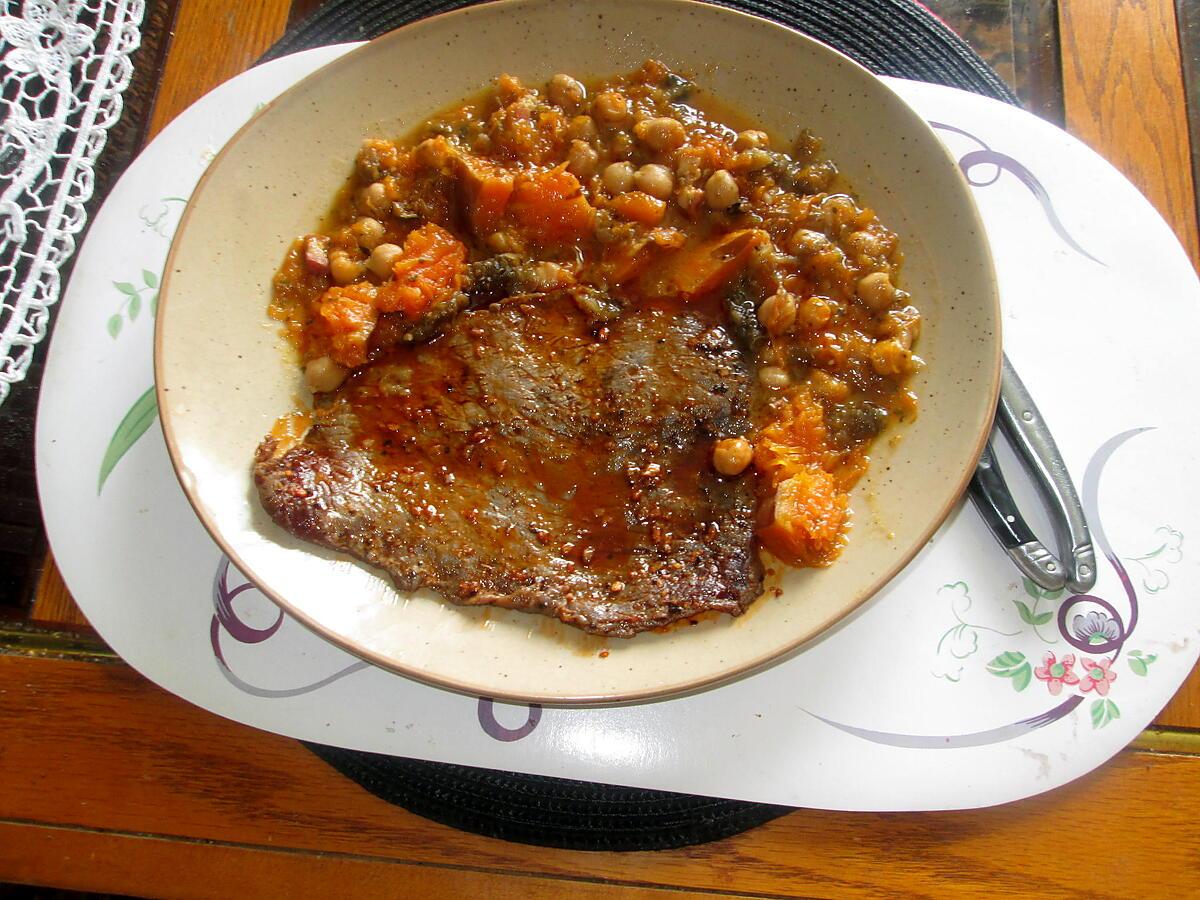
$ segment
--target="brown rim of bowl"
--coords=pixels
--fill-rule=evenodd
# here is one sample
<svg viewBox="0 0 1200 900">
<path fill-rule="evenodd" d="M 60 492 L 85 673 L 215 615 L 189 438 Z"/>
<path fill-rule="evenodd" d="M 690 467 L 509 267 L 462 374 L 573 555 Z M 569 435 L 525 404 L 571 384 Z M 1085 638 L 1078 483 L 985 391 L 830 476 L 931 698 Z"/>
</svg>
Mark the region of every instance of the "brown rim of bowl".
<svg viewBox="0 0 1200 900">
<path fill-rule="evenodd" d="M 412 22 L 369 41 L 315 70 L 266 103 L 226 142 L 197 182 L 177 227 L 163 271 L 154 338 L 154 376 L 160 424 L 174 472 L 187 499 L 203 526 L 230 561 L 269 599 L 323 639 L 372 664 L 414 680 L 474 697 L 484 696 L 500 700 L 558 706 L 622 705 L 695 693 L 755 673 L 787 659 L 864 604 L 911 562 L 949 515 L 964 492 L 991 430 L 991 418 L 984 420 L 971 455 L 964 459 L 954 480 L 954 491 L 910 546 L 853 601 L 782 648 L 711 675 L 643 690 L 587 695 L 546 695 L 511 692 L 492 685 L 477 685 L 429 673 L 401 664 L 333 633 L 288 602 L 253 571 L 222 535 L 180 473 L 182 463 L 162 391 L 162 331 L 170 301 L 170 282 L 180 237 L 186 229 L 194 207 L 191 201 L 203 191 L 221 159 L 281 97 L 298 90 L 380 43 L 402 40 L 416 30 L 438 26 L 451 19 L 470 17 L 502 7 L 536 7 L 552 0 L 495 0 L 487 3 L 456 9 Z M 902 100 L 896 98 L 919 131 L 923 131 L 943 155 L 966 197 L 972 225 L 981 237 L 984 259 L 991 277 L 991 305 L 995 308 L 996 338 L 989 372 L 989 408 L 994 409 L 998 400 L 1002 352 L 1000 307 L 994 263 L 979 212 L 952 156 L 925 121 Z M 857 61 L 814 38 L 769 19 L 697 0 L 645 0 L 646 4 L 680 8 L 697 7 L 723 15 L 750 20 L 788 34 L 791 38 L 839 58 L 891 94 L 891 89 Z"/>
</svg>

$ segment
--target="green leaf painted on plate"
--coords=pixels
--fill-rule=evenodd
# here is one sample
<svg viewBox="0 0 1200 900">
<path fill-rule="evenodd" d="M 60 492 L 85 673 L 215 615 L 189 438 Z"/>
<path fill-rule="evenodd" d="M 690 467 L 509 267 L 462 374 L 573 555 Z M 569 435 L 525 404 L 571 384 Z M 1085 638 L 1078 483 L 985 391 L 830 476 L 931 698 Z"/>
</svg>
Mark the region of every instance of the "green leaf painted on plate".
<svg viewBox="0 0 1200 900">
<path fill-rule="evenodd" d="M 142 273 L 143 281 L 146 286 L 152 288 L 156 288 L 158 285 L 158 276 L 153 272 L 143 268 Z"/>
<path fill-rule="evenodd" d="M 101 462 L 98 479 L 97 494 L 101 492 L 106 481 L 116 465 L 145 432 L 154 421 L 158 413 L 154 387 L 150 386 L 134 403 L 118 425 L 109 443 Z"/>
<path fill-rule="evenodd" d="M 1097 699 L 1091 704 L 1090 712 L 1093 728 L 1101 728 L 1109 724 L 1112 720 L 1119 719 L 1121 715 L 1118 706 L 1110 699 Z"/>
<path fill-rule="evenodd" d="M 1044 625 L 1052 619 L 1054 614 L 1050 610 L 1042 613 L 1038 614 L 1033 617 L 1032 624 L 1037 625 Z"/>
<path fill-rule="evenodd" d="M 1145 677 L 1148 673 L 1148 667 L 1146 661 L 1139 657 L 1130 657 L 1128 660 L 1128 666 L 1134 674 Z"/>
<path fill-rule="evenodd" d="M 119 291 L 128 296 L 137 296 L 138 289 L 132 284 L 128 282 L 113 282 L 113 286 Z"/>
<path fill-rule="evenodd" d="M 151 296 L 149 303 L 149 309 L 152 317 L 156 317 L 158 306 L 158 293 L 156 290 Z"/>
<path fill-rule="evenodd" d="M 1061 588 L 1051 591 L 1044 591 L 1042 595 L 1046 600 L 1056 600 L 1063 596 L 1065 592 L 1065 588 Z"/>
<path fill-rule="evenodd" d="M 1032 681 L 1032 669 L 1024 654 L 1013 651 L 1006 651 L 993 659 L 987 665 L 988 671 L 996 676 L 1010 678 L 1012 681 L 1013 689 L 1018 692 L 1025 690 Z"/>
<path fill-rule="evenodd" d="M 1005 674 L 1008 670 L 1013 668 L 1025 661 L 1025 657 L 1023 653 L 1012 651 L 1006 651 L 993 659 L 987 665 L 989 670 L 996 674 Z"/>
<path fill-rule="evenodd" d="M 123 326 L 123 321 L 121 316 L 115 314 L 110 316 L 106 323 L 106 327 L 107 331 L 113 339 L 117 338 Z"/>
<path fill-rule="evenodd" d="M 1031 666 L 1026 662 L 1015 671 L 1012 676 L 1013 689 L 1019 692 L 1025 690 L 1031 682 L 1032 678 Z"/>
<path fill-rule="evenodd" d="M 135 321 L 141 310 L 141 299 L 140 295 L 135 295 L 130 298 L 127 311 L 130 322 Z"/>
<path fill-rule="evenodd" d="M 1022 576 L 1022 580 L 1024 588 L 1027 594 L 1034 599 L 1038 599 L 1042 596 L 1041 591 L 1037 585 L 1029 578 L 1025 576 Z"/>
<path fill-rule="evenodd" d="M 1014 602 L 1017 607 L 1021 619 L 1028 624 L 1034 624 L 1034 615 L 1028 605 L 1022 601 L 1016 600 Z"/>
</svg>

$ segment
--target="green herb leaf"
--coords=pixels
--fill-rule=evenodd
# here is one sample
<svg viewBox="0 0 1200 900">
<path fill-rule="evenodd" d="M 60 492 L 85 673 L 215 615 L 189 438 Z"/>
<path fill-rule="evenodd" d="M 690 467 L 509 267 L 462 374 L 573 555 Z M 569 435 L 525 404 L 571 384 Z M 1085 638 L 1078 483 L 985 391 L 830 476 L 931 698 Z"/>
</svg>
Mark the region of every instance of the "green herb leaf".
<svg viewBox="0 0 1200 900">
<path fill-rule="evenodd" d="M 106 328 L 113 340 L 117 338 L 123 326 L 123 321 L 120 316 L 114 314 L 107 319 Z"/>
<path fill-rule="evenodd" d="M 144 269 L 142 271 L 142 275 L 144 283 L 147 287 L 154 288 L 158 287 L 158 276 L 150 270 Z"/>
<path fill-rule="evenodd" d="M 158 413 L 154 386 L 150 386 L 134 403 L 118 425 L 110 441 L 100 465 L 97 490 L 99 496 L 107 479 L 117 464 L 154 421 Z"/>
</svg>

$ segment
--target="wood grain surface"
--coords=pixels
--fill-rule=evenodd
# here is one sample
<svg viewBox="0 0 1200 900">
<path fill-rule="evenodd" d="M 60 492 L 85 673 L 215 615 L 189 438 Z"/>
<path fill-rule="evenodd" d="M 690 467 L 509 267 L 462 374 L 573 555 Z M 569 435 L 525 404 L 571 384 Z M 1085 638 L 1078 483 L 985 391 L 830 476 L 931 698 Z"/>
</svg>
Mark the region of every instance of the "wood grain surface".
<svg viewBox="0 0 1200 900">
<path fill-rule="evenodd" d="M 1173 227 L 1195 265 L 1200 266 L 1200 257 L 1189 148 L 1188 126 L 1175 12 L 1172 0 L 1059 0 L 1066 128 L 1119 168 L 1148 198 Z"/>
<path fill-rule="evenodd" d="M 103 890 L 123 892 L 147 889 L 136 869 L 158 872 L 166 894 L 204 893 L 235 856 L 265 867 L 284 866 L 265 851 L 309 855 L 312 878 L 331 878 L 350 858 L 435 867 L 442 875 L 394 872 L 376 877 L 445 879 L 456 891 L 431 891 L 435 897 L 463 893 L 477 876 L 520 876 L 534 897 L 538 878 L 778 896 L 1067 896 L 1089 882 L 1089 895 L 1121 897 L 1186 890 L 1200 875 L 1200 762 L 1196 758 L 1128 752 L 1072 785 L 1023 802 L 985 810 L 916 814 L 862 814 L 802 810 L 734 838 L 684 850 L 617 854 L 550 850 L 477 837 L 429 822 L 374 797 L 321 762 L 295 741 L 230 723 L 156 688 L 124 666 L 0 657 L 0 824 L 0 846 L 24 848 L 0 850 L 0 877 L 36 879 L 78 867 L 51 865 L 64 854 L 121 845 L 125 860 L 109 860 L 101 870 Z M 228 857 L 188 847 L 179 858 L 191 861 L 174 882 L 159 843 L 133 841 L 134 837 L 210 842 L 241 852 Z M 22 870 L 17 857 L 43 860 Z"/>
<path fill-rule="evenodd" d="M 691 891 L 472 869 L 456 866 L 436 866 L 343 853 L 300 853 L 288 848 L 256 847 L 82 829 L 0 823 L 0 869 L 12 882 L 49 884 L 59 888 L 126 895 L 186 898 L 239 897 L 291 899 L 301 897 L 373 898 L 388 897 L 437 898 L 488 898 L 492 900 L 556 900 L 568 895 L 573 900 L 693 900 L 752 896 L 734 892 Z"/>
</svg>

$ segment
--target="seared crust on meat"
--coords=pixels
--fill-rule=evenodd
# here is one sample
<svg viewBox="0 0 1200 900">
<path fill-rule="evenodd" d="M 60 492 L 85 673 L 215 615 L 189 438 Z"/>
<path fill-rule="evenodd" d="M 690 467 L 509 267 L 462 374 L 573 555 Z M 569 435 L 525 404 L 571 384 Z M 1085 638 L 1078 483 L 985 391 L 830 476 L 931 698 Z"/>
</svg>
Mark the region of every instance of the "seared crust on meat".
<svg viewBox="0 0 1200 900">
<path fill-rule="evenodd" d="M 253 472 L 263 504 L 276 523 L 299 537 L 348 553 L 387 571 L 400 591 L 426 587 L 461 605 L 489 604 L 551 616 L 592 633 L 626 637 L 709 611 L 739 615 L 762 592 L 762 568 L 754 541 L 756 502 L 753 476 L 724 479 L 709 464 L 713 440 L 746 432 L 749 424 L 751 372 L 714 306 L 663 309 L 640 305 L 598 330 L 569 295 L 518 298 L 458 314 L 431 344 L 397 349 L 350 379 L 316 416 L 316 423 L 300 444 L 285 450 L 270 437 L 259 448 Z"/>
</svg>

